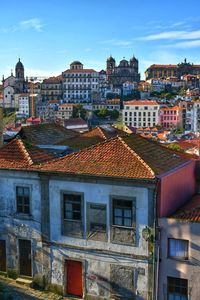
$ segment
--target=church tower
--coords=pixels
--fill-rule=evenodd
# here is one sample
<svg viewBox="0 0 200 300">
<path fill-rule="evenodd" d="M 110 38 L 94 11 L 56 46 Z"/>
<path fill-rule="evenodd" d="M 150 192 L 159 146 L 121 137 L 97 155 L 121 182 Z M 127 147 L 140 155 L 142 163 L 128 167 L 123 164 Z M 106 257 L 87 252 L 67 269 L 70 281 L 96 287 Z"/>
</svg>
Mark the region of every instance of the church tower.
<svg viewBox="0 0 200 300">
<path fill-rule="evenodd" d="M 16 85 L 17 92 L 23 92 L 24 88 L 24 80 L 25 82 L 24 73 L 24 67 L 19 57 L 19 60 L 16 65 L 15 68 Z"/>
<path fill-rule="evenodd" d="M 107 60 L 106 65 L 106 69 L 107 75 L 109 75 L 113 73 L 114 73 L 115 67 L 115 60 L 111 55 Z"/>
</svg>

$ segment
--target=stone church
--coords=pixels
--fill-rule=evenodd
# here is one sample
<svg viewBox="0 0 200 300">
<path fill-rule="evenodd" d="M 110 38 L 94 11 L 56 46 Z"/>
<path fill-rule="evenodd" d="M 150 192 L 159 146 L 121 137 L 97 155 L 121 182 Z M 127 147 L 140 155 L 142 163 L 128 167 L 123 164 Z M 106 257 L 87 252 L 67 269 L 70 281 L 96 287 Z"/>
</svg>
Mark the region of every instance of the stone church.
<svg viewBox="0 0 200 300">
<path fill-rule="evenodd" d="M 3 87 L 3 106 L 6 107 L 15 107 L 15 102 L 14 95 L 16 94 L 20 94 L 26 92 L 26 89 L 24 73 L 24 67 L 22 63 L 19 58 L 19 60 L 15 67 L 15 75 L 14 77 L 12 70 L 10 76 L 6 78 L 5 79 L 3 75 L 2 81 Z"/>
<path fill-rule="evenodd" d="M 106 68 L 106 69 L 108 84 L 113 85 L 114 88 L 118 88 L 122 89 L 123 82 L 124 83 L 128 81 L 129 82 L 139 82 L 140 80 L 140 74 L 138 73 L 139 63 L 138 65 L 138 60 L 133 56 L 129 61 L 124 59 L 120 61 L 119 65 L 117 67 L 115 59 L 111 56 L 107 59 Z"/>
</svg>

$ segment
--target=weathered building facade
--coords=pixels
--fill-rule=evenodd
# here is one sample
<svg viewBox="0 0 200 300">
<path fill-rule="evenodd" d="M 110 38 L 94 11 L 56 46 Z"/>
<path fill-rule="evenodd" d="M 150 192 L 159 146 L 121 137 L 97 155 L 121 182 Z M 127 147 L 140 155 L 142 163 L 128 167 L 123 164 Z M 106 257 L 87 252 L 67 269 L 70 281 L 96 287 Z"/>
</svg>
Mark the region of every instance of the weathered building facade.
<svg viewBox="0 0 200 300">
<path fill-rule="evenodd" d="M 134 56 L 128 61 L 124 59 L 120 61 L 119 65 L 117 67 L 115 59 L 111 56 L 107 59 L 106 66 L 106 71 L 108 80 L 108 84 L 112 85 L 114 88 L 118 88 L 122 89 L 123 87 L 123 83 L 127 82 L 128 81 L 132 83 L 133 82 L 139 82 L 140 80 L 139 68 L 138 61 Z"/>
<path fill-rule="evenodd" d="M 200 75 L 200 65 L 196 65 L 189 63 L 185 58 L 184 62 L 180 62 L 182 63 L 176 65 L 170 64 L 166 65 L 154 64 L 149 67 L 145 72 L 146 80 L 153 78 L 155 79 L 157 78 L 161 78 L 176 77 L 181 78 L 181 76 L 189 74 L 194 75 Z"/>
<path fill-rule="evenodd" d="M 43 151 L 25 144 L 19 139 L 14 140 L 0 149 L 0 217 L 0 248 L 1 258 L 0 271 L 6 271 L 14 269 L 19 275 L 34 277 L 38 274 L 44 278 L 46 283 L 55 285 L 63 294 L 86 299 L 123 299 L 154 300 L 155 257 L 154 246 L 156 205 L 157 199 L 162 210 L 164 189 L 169 189 L 169 178 L 177 173 L 177 169 L 181 170 L 193 163 L 183 157 L 173 154 L 170 150 L 163 148 L 136 135 L 116 137 L 91 147 L 54 160 Z M 187 187 L 187 175 L 182 184 Z M 184 201 L 184 196 L 180 196 L 179 202 Z M 191 175 L 193 171 L 191 166 Z"/>
</svg>

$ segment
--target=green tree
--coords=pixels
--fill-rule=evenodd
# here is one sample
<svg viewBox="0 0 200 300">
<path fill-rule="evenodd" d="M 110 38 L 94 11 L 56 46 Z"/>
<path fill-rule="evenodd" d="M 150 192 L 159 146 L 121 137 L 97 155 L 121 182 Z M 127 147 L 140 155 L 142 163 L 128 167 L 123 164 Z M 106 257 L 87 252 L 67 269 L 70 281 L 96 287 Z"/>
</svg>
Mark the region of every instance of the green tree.
<svg viewBox="0 0 200 300">
<path fill-rule="evenodd" d="M 81 104 L 79 104 L 73 107 L 73 112 L 72 117 L 75 118 L 76 118 L 80 117 L 85 120 L 86 119 L 86 115 L 87 111 L 85 110 Z"/>
</svg>

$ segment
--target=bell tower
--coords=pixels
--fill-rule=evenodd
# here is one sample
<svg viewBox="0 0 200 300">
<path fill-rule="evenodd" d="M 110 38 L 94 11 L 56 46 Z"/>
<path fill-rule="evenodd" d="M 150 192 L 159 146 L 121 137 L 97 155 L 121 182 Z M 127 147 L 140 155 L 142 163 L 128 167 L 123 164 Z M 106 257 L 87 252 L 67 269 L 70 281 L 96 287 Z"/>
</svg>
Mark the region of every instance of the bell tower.
<svg viewBox="0 0 200 300">
<path fill-rule="evenodd" d="M 16 87 L 18 91 L 19 92 L 23 92 L 24 88 L 24 83 L 25 79 L 24 74 L 24 67 L 19 57 L 19 60 L 16 65 L 15 68 L 16 85 Z"/>
</svg>

